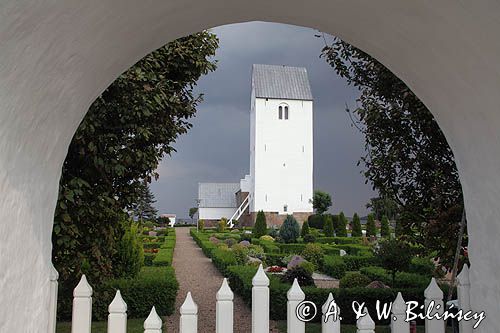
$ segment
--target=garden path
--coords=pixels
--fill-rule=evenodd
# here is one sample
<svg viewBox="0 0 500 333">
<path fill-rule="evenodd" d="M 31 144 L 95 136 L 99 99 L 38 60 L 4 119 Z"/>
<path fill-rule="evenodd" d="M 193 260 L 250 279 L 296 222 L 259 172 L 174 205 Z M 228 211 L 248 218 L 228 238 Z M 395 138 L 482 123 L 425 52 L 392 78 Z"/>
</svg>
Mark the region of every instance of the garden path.
<svg viewBox="0 0 500 333">
<path fill-rule="evenodd" d="M 189 228 L 176 228 L 176 244 L 174 252 L 173 265 L 179 285 L 179 290 L 176 301 L 175 309 L 175 313 L 166 319 L 167 333 L 179 333 L 179 319 L 180 315 L 179 310 L 186 297 L 187 291 L 191 292 L 194 300 L 198 306 L 198 332 L 211 333 L 215 332 L 216 300 L 216 294 L 222 283 L 223 277 L 211 262 L 211 260 L 205 256 L 189 234 Z M 239 296 L 235 295 L 234 300 L 234 333 L 251 333 L 251 310 L 243 301 Z M 271 332 L 280 332 L 275 328 L 275 323 L 270 322 Z"/>
</svg>

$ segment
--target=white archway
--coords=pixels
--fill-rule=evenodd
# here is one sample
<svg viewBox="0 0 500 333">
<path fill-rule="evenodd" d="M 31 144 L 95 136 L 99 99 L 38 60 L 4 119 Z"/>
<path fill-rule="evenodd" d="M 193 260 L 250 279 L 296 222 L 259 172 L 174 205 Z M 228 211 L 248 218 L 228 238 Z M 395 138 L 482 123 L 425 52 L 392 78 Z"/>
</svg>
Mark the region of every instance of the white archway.
<svg viewBox="0 0 500 333">
<path fill-rule="evenodd" d="M 338 36 L 370 53 L 403 79 L 433 112 L 455 153 L 464 191 L 469 223 L 473 309 L 487 311 L 487 317 L 479 332 L 498 332 L 496 319 L 500 314 L 500 260 L 497 255 L 500 251 L 500 223 L 496 220 L 500 215 L 500 74 L 500 3 L 484 0 L 468 1 L 445 0 L 438 2 L 427 0 L 418 1 L 300 0 L 249 1 L 197 0 L 146 1 L 132 0 L 4 0 L 0 7 L 0 200 L 0 332 L 43 332 L 48 322 L 48 293 L 51 252 L 51 229 L 61 167 L 72 136 L 92 101 L 122 72 L 146 54 L 173 39 L 202 29 L 230 23 L 258 20 L 278 22 L 312 27 Z"/>
</svg>

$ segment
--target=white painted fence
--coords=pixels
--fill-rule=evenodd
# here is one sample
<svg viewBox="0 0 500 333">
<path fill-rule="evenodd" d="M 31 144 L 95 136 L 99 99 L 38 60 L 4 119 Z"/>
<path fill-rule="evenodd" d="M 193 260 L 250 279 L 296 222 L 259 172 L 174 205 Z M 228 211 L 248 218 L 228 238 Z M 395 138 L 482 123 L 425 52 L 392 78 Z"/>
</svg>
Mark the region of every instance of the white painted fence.
<svg viewBox="0 0 500 333">
<path fill-rule="evenodd" d="M 269 333 L 269 280 L 261 265 L 253 279 L 252 302 L 252 333 Z M 91 333 L 92 289 L 83 275 L 81 280 L 74 292 L 72 327 L 71 333 Z M 233 333 L 233 300 L 234 296 L 225 278 L 216 296 L 216 333 Z M 288 301 L 287 308 L 287 333 L 304 333 L 306 323 L 299 320 L 296 315 L 297 306 L 306 298 L 296 279 L 287 294 Z M 127 333 L 127 306 L 118 290 L 115 297 L 109 306 L 108 333 Z M 180 333 L 198 333 L 198 307 L 189 291 L 180 310 Z M 391 308 L 391 333 L 409 333 L 409 323 L 404 321 L 405 317 L 406 305 L 401 294 L 399 292 Z M 322 333 L 340 333 L 341 323 L 333 316 L 329 315 L 334 309 L 340 317 L 340 309 L 333 303 L 334 299 L 331 292 L 320 310 L 323 314 L 322 327 Z M 468 269 L 466 265 L 459 276 L 458 293 L 460 308 L 466 311 L 470 309 L 469 296 L 470 285 Z M 163 324 L 154 306 L 144 324 L 144 333 L 161 333 Z M 433 278 L 425 292 L 425 303 L 429 304 L 432 300 L 437 304 L 443 305 L 443 294 Z M 375 333 L 375 324 L 365 308 L 366 316 L 359 318 L 356 324 L 358 333 Z M 425 333 L 445 333 L 445 320 L 425 320 Z M 472 333 L 471 323 L 460 324 L 460 333 Z M 55 325 L 51 325 L 48 333 L 55 333 Z M 437 312 L 443 312 L 442 306 Z"/>
</svg>

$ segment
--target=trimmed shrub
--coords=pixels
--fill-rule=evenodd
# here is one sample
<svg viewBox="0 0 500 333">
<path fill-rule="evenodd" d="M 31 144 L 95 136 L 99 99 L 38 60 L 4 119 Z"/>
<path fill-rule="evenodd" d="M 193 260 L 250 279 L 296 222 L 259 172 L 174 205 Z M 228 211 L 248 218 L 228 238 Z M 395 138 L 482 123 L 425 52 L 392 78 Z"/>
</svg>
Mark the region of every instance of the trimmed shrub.
<svg viewBox="0 0 500 333">
<path fill-rule="evenodd" d="M 288 269 L 285 273 L 281 278 L 281 282 L 288 283 L 293 283 L 294 279 L 298 279 L 297 280 L 300 286 L 309 286 L 314 285 L 314 281 L 312 278 L 312 273 L 311 273 L 305 268 L 301 264 L 291 269 Z"/>
<path fill-rule="evenodd" d="M 324 224 L 323 231 L 326 237 L 333 237 L 334 235 L 334 228 L 332 216 L 328 215 L 325 218 L 325 222 Z"/>
<path fill-rule="evenodd" d="M 392 285 L 395 285 L 396 272 L 403 271 L 408 269 L 412 258 L 412 254 L 410 246 L 406 243 L 402 241 L 395 239 L 387 239 L 379 243 L 379 247 L 377 251 L 377 255 L 383 267 L 390 271 L 392 276 Z"/>
<path fill-rule="evenodd" d="M 304 249 L 306 245 L 307 244 L 302 244 L 295 243 L 291 244 L 279 244 L 280 249 L 282 253 L 295 254 L 300 254 Z"/>
<path fill-rule="evenodd" d="M 431 279 L 430 277 L 414 273 L 402 272 L 398 272 L 396 275 L 396 279 L 393 288 L 421 288 L 425 289 L 429 284 Z M 392 285 L 392 277 L 390 272 L 381 267 L 369 266 L 371 267 L 364 267 L 360 269 L 361 273 L 367 276 L 372 280 L 380 281 L 388 285 Z"/>
<path fill-rule="evenodd" d="M 343 212 L 341 212 L 338 217 L 338 220 L 337 227 L 335 230 L 336 236 L 339 237 L 345 237 L 347 236 L 347 232 L 346 228 L 347 224 L 347 220 Z"/>
<path fill-rule="evenodd" d="M 275 239 L 271 236 L 267 235 L 264 235 L 259 238 L 261 241 L 268 242 L 273 242 L 274 240 Z"/>
<path fill-rule="evenodd" d="M 300 227 L 298 223 L 295 218 L 291 215 L 287 215 L 287 216 L 280 229 L 280 233 L 279 234 L 281 239 L 286 243 L 295 243 L 300 233 Z"/>
<path fill-rule="evenodd" d="M 347 272 L 341 280 L 340 278 L 339 287 L 342 288 L 347 288 L 366 287 L 371 281 L 371 279 L 365 275 L 362 274 L 358 272 Z"/>
<path fill-rule="evenodd" d="M 411 260 L 408 271 L 412 273 L 422 274 L 423 275 L 428 276 L 432 276 L 436 267 L 429 257 L 415 257 Z"/>
<path fill-rule="evenodd" d="M 198 223 L 198 230 L 200 231 L 204 231 L 204 228 L 205 224 L 204 220 L 199 220 Z"/>
<path fill-rule="evenodd" d="M 314 264 L 308 261 L 305 261 L 298 265 L 303 268 L 312 276 L 312 275 L 317 268 Z"/>
<path fill-rule="evenodd" d="M 224 275 L 226 274 L 226 269 L 230 266 L 239 264 L 239 263 L 236 257 L 236 251 L 227 249 L 218 248 L 213 250 L 211 258 L 212 258 L 212 262 L 219 271 Z M 245 255 L 245 263 L 246 261 L 246 253 Z"/>
<path fill-rule="evenodd" d="M 378 261 L 376 257 L 371 254 L 367 256 L 352 256 L 350 255 L 342 257 L 346 266 L 347 271 L 356 271 L 360 269 L 362 267 L 375 265 Z"/>
<path fill-rule="evenodd" d="M 149 253 L 145 253 L 144 256 L 144 265 L 147 266 L 151 266 L 153 265 L 153 261 L 156 255 L 156 254 Z"/>
<path fill-rule="evenodd" d="M 342 257 L 336 256 L 324 256 L 323 260 L 323 264 L 322 271 L 328 275 L 338 279 L 342 278 L 347 270 L 347 267 Z"/>
<path fill-rule="evenodd" d="M 99 321 L 106 320 L 108 313 L 108 306 L 115 296 L 116 290 L 120 290 L 122 296 L 127 305 L 127 312 L 128 318 L 146 318 L 154 305 L 160 316 L 167 316 L 173 314 L 175 309 L 175 301 L 178 289 L 178 284 L 173 267 L 143 267 L 137 277 L 133 279 L 117 279 L 109 281 L 100 286 L 96 286 L 94 290 L 92 311 L 94 318 Z"/>
<path fill-rule="evenodd" d="M 222 217 L 218 223 L 217 226 L 217 232 L 221 233 L 225 231 L 228 222 L 227 218 L 223 217 Z"/>
<path fill-rule="evenodd" d="M 381 230 L 380 232 L 382 237 L 390 237 L 390 231 L 389 222 L 387 216 L 384 215 L 381 220 Z"/>
<path fill-rule="evenodd" d="M 308 224 L 309 228 L 323 229 L 324 225 L 324 217 L 323 215 L 315 214 L 314 215 L 310 215 L 308 218 Z"/>
<path fill-rule="evenodd" d="M 266 255 L 265 262 L 267 266 L 285 266 L 282 259 L 283 259 L 283 256 L 279 254 L 271 253 L 267 253 L 266 251 Z"/>
<path fill-rule="evenodd" d="M 261 242 L 261 244 L 260 244 L 264 249 L 265 253 L 278 253 L 280 252 L 280 248 L 276 245 L 270 242 Z"/>
<path fill-rule="evenodd" d="M 261 246 L 252 244 L 247 248 L 248 250 L 247 255 L 254 258 L 257 258 L 263 261 L 265 260 L 265 255 L 264 250 Z"/>
<path fill-rule="evenodd" d="M 307 244 L 301 254 L 303 258 L 310 262 L 314 265 L 316 269 L 322 267 L 324 252 L 320 245 L 311 243 Z"/>
<path fill-rule="evenodd" d="M 354 237 L 361 237 L 362 235 L 362 229 L 360 219 L 357 213 L 356 212 L 353 216 L 352 223 L 352 228 L 351 235 Z"/>
<path fill-rule="evenodd" d="M 377 231 L 373 214 L 369 214 L 367 219 L 366 230 L 366 236 L 376 236 L 377 232 Z"/>
<path fill-rule="evenodd" d="M 304 220 L 301 230 L 301 237 L 304 238 L 305 238 L 306 235 L 308 235 L 310 231 L 309 230 L 309 224 L 307 220 L 305 222 Z"/>
<path fill-rule="evenodd" d="M 123 224 L 125 231 L 118 244 L 118 250 L 116 256 L 116 260 L 113 264 L 113 268 L 115 272 L 115 276 L 118 276 L 128 278 L 136 277 L 144 264 L 144 256 L 143 244 L 138 235 L 138 226 L 135 222 L 125 221 Z M 145 245 L 154 244 L 156 243 L 146 243 Z"/>
<path fill-rule="evenodd" d="M 256 221 L 252 232 L 254 236 L 254 237 L 259 238 L 267 234 L 267 229 L 266 218 L 264 213 L 262 210 L 257 213 Z"/>
<path fill-rule="evenodd" d="M 152 262 L 153 266 L 171 266 L 173 258 L 173 248 L 168 248 L 170 249 L 160 249 L 158 253 Z"/>
<path fill-rule="evenodd" d="M 304 243 L 314 243 L 316 241 L 316 237 L 314 235 L 307 233 L 309 234 L 304 235 L 303 238 Z"/>
</svg>

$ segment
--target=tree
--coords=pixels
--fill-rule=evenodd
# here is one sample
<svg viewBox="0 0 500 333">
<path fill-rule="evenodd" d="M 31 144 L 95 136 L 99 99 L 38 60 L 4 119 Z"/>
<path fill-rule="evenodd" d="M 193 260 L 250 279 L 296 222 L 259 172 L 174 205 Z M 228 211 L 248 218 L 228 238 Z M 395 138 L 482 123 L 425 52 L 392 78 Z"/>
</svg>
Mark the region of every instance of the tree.
<svg viewBox="0 0 500 333">
<path fill-rule="evenodd" d="M 189 209 L 189 216 L 191 219 L 192 221 L 194 216 L 198 211 L 198 208 L 197 207 L 193 207 Z"/>
<path fill-rule="evenodd" d="M 369 202 L 366 204 L 366 208 L 370 209 L 375 215 L 375 219 L 381 220 L 384 215 L 388 217 L 388 218 L 392 220 L 396 219 L 398 212 L 399 207 L 397 203 L 393 200 L 389 198 L 379 197 L 371 198 Z"/>
<path fill-rule="evenodd" d="M 379 247 L 376 253 L 378 257 L 382 264 L 382 266 L 391 272 L 392 280 L 392 286 L 394 287 L 397 272 L 406 270 L 409 266 L 413 255 L 412 255 L 410 246 L 405 242 L 400 240 L 394 239 L 387 239 L 380 242 Z"/>
<path fill-rule="evenodd" d="M 145 220 L 153 221 L 155 219 L 158 212 L 156 208 L 153 205 L 156 201 L 153 194 L 150 189 L 146 182 L 137 184 L 137 196 L 134 204 L 132 204 L 132 210 L 134 218 L 138 220 L 141 224 Z"/>
<path fill-rule="evenodd" d="M 135 277 L 139 272 L 144 263 L 144 255 L 142 242 L 138 236 L 138 224 L 130 220 L 123 222 L 125 231 L 118 244 L 118 250 L 116 263 L 113 266 L 115 275 L 120 277 L 131 278 Z"/>
<path fill-rule="evenodd" d="M 344 214 L 345 213 L 341 212 L 338 217 L 338 226 L 336 230 L 336 236 L 341 237 L 345 237 L 347 236 L 347 232 L 346 228 L 347 224 L 347 219 Z"/>
<path fill-rule="evenodd" d="M 282 225 L 281 225 L 279 234 L 281 239 L 286 243 L 295 243 L 300 234 L 300 227 L 298 223 L 295 218 L 291 215 L 287 215 L 286 219 L 285 220 Z"/>
<path fill-rule="evenodd" d="M 382 237 L 390 237 L 390 230 L 389 221 L 387 217 L 387 216 L 384 215 L 382 218 L 381 223 L 381 232 L 380 232 Z"/>
<path fill-rule="evenodd" d="M 194 93 L 194 88 L 198 79 L 216 68 L 216 64 L 212 58 L 219 43 L 215 35 L 206 31 L 173 41 L 148 55 L 118 77 L 93 103 L 77 130 L 68 149 L 68 154 L 63 164 L 53 230 L 53 262 L 60 275 L 61 297 L 69 297 L 81 274 L 82 262 L 88 262 L 91 269 L 88 278 L 95 285 L 100 285 L 104 280 L 114 277 L 113 260 L 117 252 L 117 241 L 125 234 L 120 222 L 129 217 L 125 215 L 137 201 L 142 184 L 158 177 L 156 170 L 161 158 L 174 152 L 173 144 L 179 135 L 186 133 L 192 127 L 188 120 L 194 116 L 203 96 Z"/>
<path fill-rule="evenodd" d="M 338 74 L 360 90 L 359 108 L 349 113 L 353 120 L 353 124 L 365 134 L 366 155 L 360 159 L 365 167 L 364 175 L 383 198 L 392 200 L 398 205 L 400 210 L 398 220 L 405 239 L 423 245 L 431 252 L 436 252 L 442 263 L 449 268 L 454 256 L 449 254 L 456 248 L 460 219 L 448 220 L 438 234 L 434 234 L 435 229 L 429 226 L 447 211 L 463 208 L 463 197 L 453 153 L 432 114 L 411 90 L 398 78 L 380 63 L 364 52 L 337 38 L 329 45 L 324 47 L 322 55 Z M 448 216 L 455 217 L 454 213 Z"/>
<path fill-rule="evenodd" d="M 360 219 L 357 213 L 354 213 L 352 221 L 352 230 L 351 235 L 354 237 L 361 237 L 362 235 L 362 229 Z"/>
<path fill-rule="evenodd" d="M 366 235 L 369 236 L 376 236 L 377 232 L 374 216 L 373 214 L 369 214 L 367 218 L 366 231 Z"/>
<path fill-rule="evenodd" d="M 333 221 L 331 215 L 327 215 L 325 218 L 325 222 L 324 224 L 323 231 L 326 237 L 333 237 L 334 235 L 334 228 Z"/>
<path fill-rule="evenodd" d="M 312 203 L 314 208 L 318 214 L 322 214 L 326 212 L 332 205 L 332 201 L 331 196 L 329 193 L 317 190 L 315 190 L 313 195 L 313 199 Z"/>
<path fill-rule="evenodd" d="M 305 236 L 310 233 L 309 226 L 309 224 L 307 220 L 305 222 L 304 220 L 301 230 L 301 237 L 304 238 L 304 236 Z"/>
<path fill-rule="evenodd" d="M 262 210 L 258 211 L 255 224 L 252 233 L 255 238 L 259 238 L 267 234 L 267 226 L 265 214 Z"/>
</svg>

